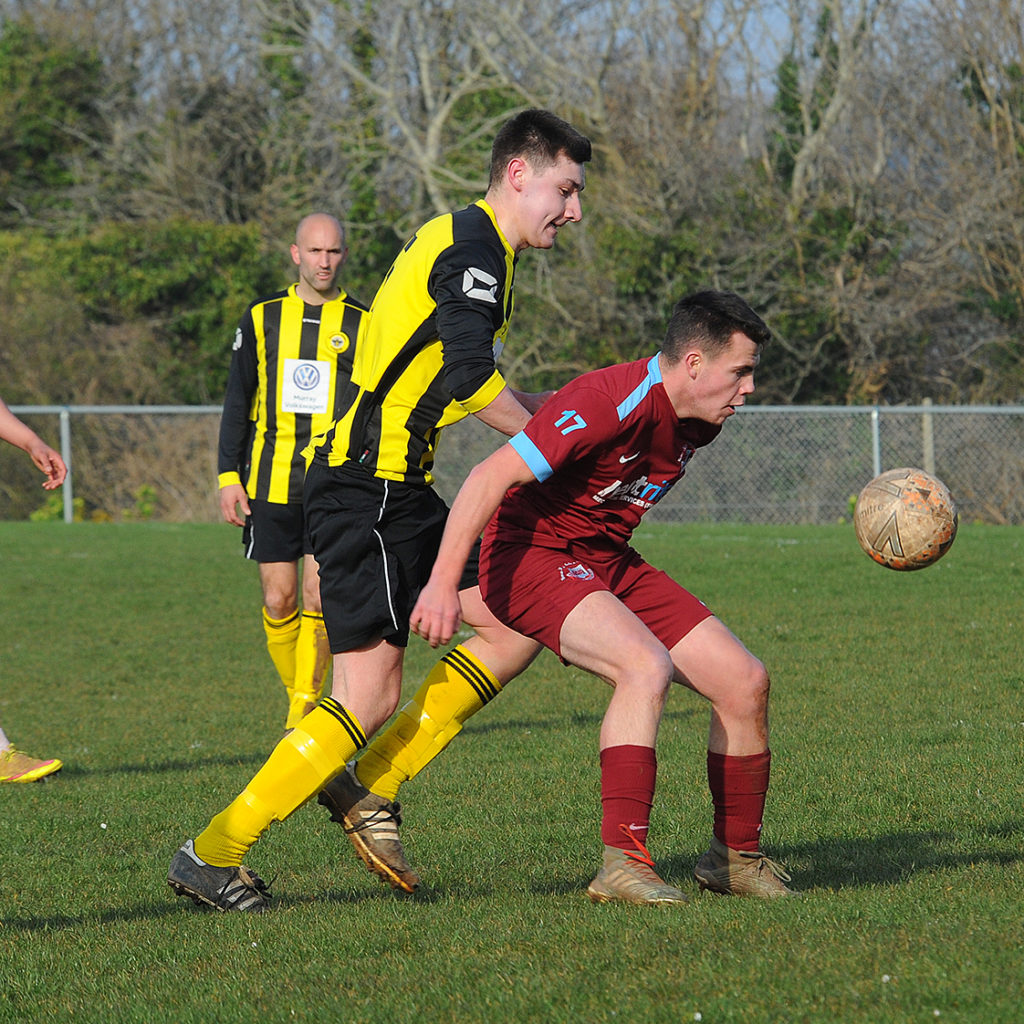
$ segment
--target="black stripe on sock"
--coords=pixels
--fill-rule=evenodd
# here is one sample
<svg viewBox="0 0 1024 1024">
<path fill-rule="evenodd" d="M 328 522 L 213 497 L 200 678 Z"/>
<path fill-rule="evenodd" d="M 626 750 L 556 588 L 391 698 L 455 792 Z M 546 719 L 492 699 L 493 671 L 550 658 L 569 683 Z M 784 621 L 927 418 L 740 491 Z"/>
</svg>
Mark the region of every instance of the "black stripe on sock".
<svg viewBox="0 0 1024 1024">
<path fill-rule="evenodd" d="M 496 686 L 465 653 L 456 647 L 441 659 L 450 666 L 464 678 L 474 689 L 482 703 L 486 704 L 495 697 L 500 690 L 500 686 Z"/>
<path fill-rule="evenodd" d="M 366 746 L 367 738 L 356 721 L 337 700 L 331 697 L 326 697 L 321 700 L 318 706 L 333 716 L 344 727 L 350 738 L 356 745 L 358 750 Z"/>
<path fill-rule="evenodd" d="M 296 611 L 286 619 L 279 621 L 271 619 L 264 611 L 264 621 L 273 629 L 281 629 L 297 620 L 300 616 L 300 612 L 297 608 Z"/>
</svg>

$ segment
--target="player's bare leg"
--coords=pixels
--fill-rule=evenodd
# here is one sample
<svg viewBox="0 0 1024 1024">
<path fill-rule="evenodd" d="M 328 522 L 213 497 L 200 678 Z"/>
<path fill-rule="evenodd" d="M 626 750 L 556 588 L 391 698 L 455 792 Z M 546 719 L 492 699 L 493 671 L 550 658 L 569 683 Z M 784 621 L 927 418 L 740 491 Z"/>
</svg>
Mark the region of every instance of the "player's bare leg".
<svg viewBox="0 0 1024 1024">
<path fill-rule="evenodd" d="M 604 845 L 601 869 L 588 887 L 588 895 L 596 902 L 625 902 L 641 904 L 666 904 L 687 902 L 687 895 L 658 876 L 646 844 L 656 773 L 655 746 L 662 710 L 675 670 L 667 650 L 637 617 L 608 591 L 588 594 L 567 616 L 559 632 L 562 658 L 608 681 L 615 688 L 602 724 L 600 739 L 602 808 L 601 838 Z"/>
<path fill-rule="evenodd" d="M 404 648 L 396 647 L 382 640 L 378 640 L 357 649 L 333 655 L 333 682 L 331 696 L 357 717 L 367 735 L 371 735 L 395 712 L 401 693 Z"/>
<path fill-rule="evenodd" d="M 768 748 L 768 703 L 770 684 L 765 667 L 718 618 L 710 617 L 697 625 L 675 645 L 670 654 L 675 670 L 675 680 L 691 688 L 710 702 L 711 710 L 708 749 L 714 752 L 736 756 L 760 753 Z"/>
<path fill-rule="evenodd" d="M 331 819 L 342 825 L 360 858 L 369 870 L 394 888 L 411 893 L 419 886 L 419 880 L 405 858 L 398 831 L 401 822 L 400 807 L 397 803 L 378 797 L 362 786 L 351 764 L 320 791 L 317 801 L 330 811 Z M 400 697 L 402 665 L 404 650 L 381 641 L 368 650 L 335 655 L 333 696 L 343 702 L 351 697 L 338 696 L 359 693 L 357 701 L 376 724 L 367 734 L 374 732 L 393 712 Z M 371 706 L 363 704 L 373 693 L 361 693 L 360 679 L 374 679 L 374 666 L 392 681 L 384 702 Z"/>
<path fill-rule="evenodd" d="M 709 850 L 701 857 L 694 871 L 701 888 L 717 893 L 771 898 L 794 895 L 785 883 L 791 879 L 782 866 L 769 859 L 760 849 L 760 834 L 770 770 L 768 727 L 769 678 L 765 667 L 718 619 L 711 617 L 698 624 L 671 651 L 677 679 L 711 701 L 711 715 L 708 745 L 708 779 L 714 807 L 713 833 Z"/>
</svg>

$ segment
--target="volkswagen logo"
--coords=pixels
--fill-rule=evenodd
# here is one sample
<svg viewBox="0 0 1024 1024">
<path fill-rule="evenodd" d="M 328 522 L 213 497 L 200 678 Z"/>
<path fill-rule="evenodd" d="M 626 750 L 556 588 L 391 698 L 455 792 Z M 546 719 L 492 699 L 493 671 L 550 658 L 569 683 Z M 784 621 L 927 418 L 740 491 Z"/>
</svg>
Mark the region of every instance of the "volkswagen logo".
<svg viewBox="0 0 1024 1024">
<path fill-rule="evenodd" d="M 307 363 L 301 365 L 296 368 L 293 374 L 293 380 L 295 384 L 300 390 L 307 391 L 313 390 L 318 386 L 320 379 L 320 371 L 316 366 Z"/>
</svg>

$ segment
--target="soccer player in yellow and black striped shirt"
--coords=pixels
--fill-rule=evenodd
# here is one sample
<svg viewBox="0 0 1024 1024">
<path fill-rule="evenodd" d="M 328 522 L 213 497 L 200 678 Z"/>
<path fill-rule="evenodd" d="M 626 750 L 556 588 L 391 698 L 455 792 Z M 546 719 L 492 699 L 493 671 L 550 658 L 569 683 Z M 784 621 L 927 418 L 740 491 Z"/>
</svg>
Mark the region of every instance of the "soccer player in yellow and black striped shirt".
<svg viewBox="0 0 1024 1024">
<path fill-rule="evenodd" d="M 357 847 L 370 868 L 409 892 L 419 882 L 405 863 L 397 833 L 397 807 L 363 788 L 344 766 L 398 706 L 412 603 L 429 574 L 448 510 L 429 484 L 438 439 L 444 427 L 470 414 L 511 437 L 546 397 L 512 391 L 495 366 L 513 311 L 513 277 L 517 256 L 528 248 L 551 248 L 561 227 L 582 217 L 580 197 L 592 145 L 574 128 L 545 110 L 526 110 L 500 128 L 492 148 L 489 187 L 483 200 L 424 224 L 400 252 L 372 304 L 367 332 L 357 347 L 352 379 L 360 389 L 348 412 L 309 446 L 304 501 L 308 527 L 321 572 L 321 596 L 334 667 L 333 690 L 281 741 L 243 792 L 173 858 L 167 880 L 176 892 L 224 909 L 264 910 L 267 887 L 241 863 L 244 856 L 271 822 L 284 819 L 338 775 L 376 806 L 352 812 L 351 803 L 324 796 L 323 802 L 340 814 L 352 837 L 373 835 L 373 843 Z M 407 751 L 400 736 L 383 755 L 396 757 L 393 774 L 413 775 L 461 728 L 461 724 L 532 660 L 540 646 L 501 625 L 484 606 L 473 577 L 462 594 L 464 618 L 476 634 L 445 657 L 399 719 L 414 735 Z M 390 843 L 397 857 L 382 865 L 373 848 Z"/>
<path fill-rule="evenodd" d="M 244 555 L 258 562 L 264 602 L 263 619 L 268 649 L 289 696 L 286 726 L 290 728 L 319 699 L 330 659 L 319 594 L 317 567 L 304 528 L 302 496 L 305 461 L 301 453 L 310 440 L 343 415 L 355 392 L 350 380 L 353 357 L 367 308 L 347 295 L 336 281 L 347 256 L 344 227 L 331 215 L 316 212 L 301 220 L 290 252 L 298 270 L 298 281 L 286 290 L 252 303 L 236 330 L 219 438 L 218 466 L 221 508 L 225 521 L 243 527 Z M 299 562 L 303 562 L 301 612 L 299 605 Z"/>
</svg>

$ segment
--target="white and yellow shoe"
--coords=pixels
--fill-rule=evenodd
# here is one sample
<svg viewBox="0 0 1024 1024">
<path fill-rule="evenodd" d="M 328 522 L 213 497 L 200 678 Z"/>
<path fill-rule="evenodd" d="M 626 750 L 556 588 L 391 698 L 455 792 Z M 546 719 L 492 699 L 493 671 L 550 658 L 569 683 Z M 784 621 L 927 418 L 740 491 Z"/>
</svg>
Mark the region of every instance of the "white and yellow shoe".
<svg viewBox="0 0 1024 1024">
<path fill-rule="evenodd" d="M 40 759 L 34 758 L 22 752 L 12 746 L 0 751 L 0 782 L 14 782 L 23 783 L 37 781 L 60 770 L 63 766 L 63 762 L 58 759 Z"/>
</svg>

